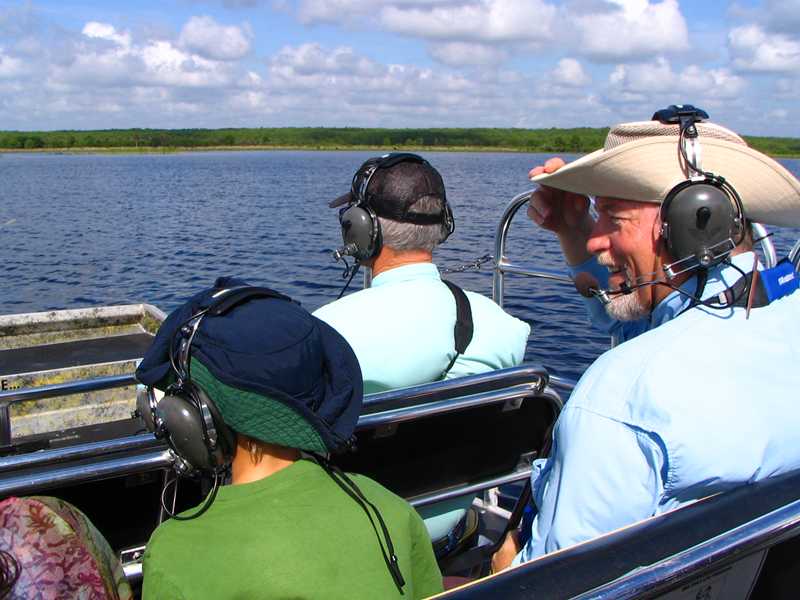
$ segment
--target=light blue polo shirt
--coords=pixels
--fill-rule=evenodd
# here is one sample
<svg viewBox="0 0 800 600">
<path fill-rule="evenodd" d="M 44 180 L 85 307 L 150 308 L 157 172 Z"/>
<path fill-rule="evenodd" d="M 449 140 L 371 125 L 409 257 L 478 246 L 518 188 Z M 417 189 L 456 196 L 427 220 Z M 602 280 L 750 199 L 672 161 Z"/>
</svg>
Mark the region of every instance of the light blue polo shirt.
<svg viewBox="0 0 800 600">
<path fill-rule="evenodd" d="M 701 306 L 687 310 L 690 300 L 677 292 L 668 295 L 644 321 L 621 323 L 607 319 L 596 299 L 588 302 L 592 316 L 604 330 L 617 332 L 626 341 L 600 356 L 583 375 L 559 416 L 553 435 L 554 444 L 549 459 L 535 462 L 532 478 L 533 501 L 538 509 L 529 540 L 514 560 L 515 565 L 733 487 L 800 469 L 800 402 L 800 290 L 751 312 L 748 320 L 744 307 L 715 310 Z M 721 265 L 711 270 L 702 298 L 711 298 L 733 284 L 741 275 L 735 267 Z M 732 262 L 744 273 L 752 269 L 753 253 L 734 256 Z M 595 272 L 603 286 L 603 275 L 594 260 L 575 269 Z M 680 288 L 691 293 L 696 289 L 694 276 Z"/>
<path fill-rule="evenodd" d="M 356 292 L 322 307 L 312 313 L 336 329 L 350 344 L 358 358 L 364 378 L 364 393 L 372 393 L 440 380 L 455 353 L 453 328 L 456 321 L 456 304 L 453 294 L 441 281 L 437 267 L 431 263 L 414 263 L 382 272 L 373 279 L 372 287 Z M 447 379 L 515 366 L 523 361 L 530 325 L 511 316 L 491 300 L 479 294 L 466 291 L 473 315 L 474 335 L 464 354 L 459 356 L 447 375 Z"/>
</svg>

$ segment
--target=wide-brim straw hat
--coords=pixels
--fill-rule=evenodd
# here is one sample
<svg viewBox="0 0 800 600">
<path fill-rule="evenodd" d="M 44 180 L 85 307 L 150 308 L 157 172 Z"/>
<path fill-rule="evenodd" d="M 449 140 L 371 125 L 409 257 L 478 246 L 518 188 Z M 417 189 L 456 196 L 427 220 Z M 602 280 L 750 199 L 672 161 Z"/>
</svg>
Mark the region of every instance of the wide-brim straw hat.
<svg viewBox="0 0 800 600">
<path fill-rule="evenodd" d="M 603 148 L 578 159 L 551 174 L 542 174 L 531 179 L 538 184 L 585 195 L 660 203 L 674 186 L 690 177 L 679 151 L 679 127 L 654 121 L 619 124 L 610 130 Z M 742 138 L 730 130 L 712 123 L 697 123 L 703 170 L 723 177 L 735 188 L 742 200 L 747 218 L 768 225 L 794 227 L 800 226 L 800 182 L 778 162 L 748 146 Z"/>
</svg>

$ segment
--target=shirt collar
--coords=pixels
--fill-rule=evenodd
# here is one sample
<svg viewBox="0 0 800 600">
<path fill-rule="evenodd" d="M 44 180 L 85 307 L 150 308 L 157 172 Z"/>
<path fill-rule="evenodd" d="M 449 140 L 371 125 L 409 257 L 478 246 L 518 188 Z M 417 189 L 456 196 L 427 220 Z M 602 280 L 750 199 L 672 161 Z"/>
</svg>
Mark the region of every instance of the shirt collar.
<svg viewBox="0 0 800 600">
<path fill-rule="evenodd" d="M 435 264 L 428 262 L 410 264 L 390 269 L 381 273 L 372 280 L 372 287 L 379 287 L 384 285 L 422 279 L 441 280 L 438 269 Z"/>
<path fill-rule="evenodd" d="M 701 300 L 706 300 L 721 293 L 732 285 L 742 276 L 736 267 L 745 273 L 752 271 L 754 258 L 753 251 L 740 254 L 728 259 L 734 266 L 720 264 L 709 270 L 707 281 L 701 296 Z M 656 306 L 651 315 L 651 328 L 656 327 L 674 318 L 687 308 L 691 302 L 691 298 L 674 290 Z M 686 293 L 695 295 L 697 287 L 697 275 L 695 274 L 680 286 L 680 290 Z"/>
</svg>

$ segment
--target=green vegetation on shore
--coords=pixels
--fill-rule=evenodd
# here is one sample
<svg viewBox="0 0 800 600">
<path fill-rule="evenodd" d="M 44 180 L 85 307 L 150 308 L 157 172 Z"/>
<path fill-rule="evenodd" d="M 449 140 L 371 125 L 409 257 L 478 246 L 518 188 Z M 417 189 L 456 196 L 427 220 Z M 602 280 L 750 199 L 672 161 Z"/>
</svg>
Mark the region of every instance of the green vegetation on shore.
<svg viewBox="0 0 800 600">
<path fill-rule="evenodd" d="M 105 151 L 151 151 L 268 148 L 285 149 L 296 148 L 330 150 L 345 149 L 434 149 L 468 151 L 479 150 L 585 153 L 601 147 L 608 130 L 604 128 L 544 129 L 452 128 L 420 129 L 334 128 L 307 127 L 301 128 L 197 129 L 120 129 L 85 131 L 0 131 L 0 150 Z M 745 137 L 751 146 L 772 156 L 800 156 L 800 138 Z"/>
</svg>

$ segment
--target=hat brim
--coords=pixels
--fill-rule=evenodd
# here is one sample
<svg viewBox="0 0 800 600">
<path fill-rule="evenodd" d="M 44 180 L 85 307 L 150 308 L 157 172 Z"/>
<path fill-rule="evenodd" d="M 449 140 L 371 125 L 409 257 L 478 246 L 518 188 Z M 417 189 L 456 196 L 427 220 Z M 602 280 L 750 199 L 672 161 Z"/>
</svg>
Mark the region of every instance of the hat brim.
<svg viewBox="0 0 800 600">
<path fill-rule="evenodd" d="M 536 176 L 531 180 L 538 184 L 580 194 L 648 202 L 660 203 L 675 185 L 686 179 L 679 160 L 677 135 L 647 138 L 623 144 L 610 150 L 598 150 L 566 165 L 553 173 Z M 741 197 L 746 215 L 749 219 L 768 225 L 787 227 L 800 227 L 800 182 L 779 163 L 747 146 L 713 138 L 701 139 L 703 169 L 725 178 Z"/>
<path fill-rule="evenodd" d="M 338 197 L 329 203 L 329 208 L 334 208 L 345 205 L 351 203 L 352 196 L 351 192 L 348 192 Z"/>
</svg>

